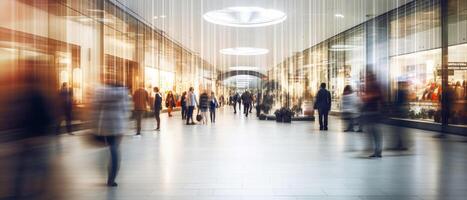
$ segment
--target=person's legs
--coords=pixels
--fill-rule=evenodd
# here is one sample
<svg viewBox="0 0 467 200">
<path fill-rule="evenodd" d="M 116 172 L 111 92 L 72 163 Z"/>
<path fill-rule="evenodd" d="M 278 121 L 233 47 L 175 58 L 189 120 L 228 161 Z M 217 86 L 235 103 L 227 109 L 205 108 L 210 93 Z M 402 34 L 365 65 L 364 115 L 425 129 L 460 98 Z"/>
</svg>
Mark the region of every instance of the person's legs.
<svg viewBox="0 0 467 200">
<path fill-rule="evenodd" d="M 195 123 L 194 122 L 193 118 L 194 106 L 189 106 L 188 108 L 188 112 L 186 117 L 186 121 L 188 125 L 189 124 L 191 119 L 191 123 Z"/>
<path fill-rule="evenodd" d="M 212 110 L 210 110 L 210 120 L 212 124 L 214 121 L 214 111 Z"/>
<path fill-rule="evenodd" d="M 327 111 L 323 113 L 323 118 L 324 130 L 328 130 L 328 117 L 329 111 Z"/>
<path fill-rule="evenodd" d="M 233 103 L 232 105 L 234 109 L 234 114 L 236 114 L 236 103 Z"/>
<path fill-rule="evenodd" d="M 137 130 L 136 135 L 140 135 L 141 133 L 141 123 L 142 119 L 143 111 L 135 111 L 136 125 Z"/>
<path fill-rule="evenodd" d="M 216 117 L 216 112 L 214 109 L 212 112 L 212 123 L 215 123 Z"/>
<path fill-rule="evenodd" d="M 159 130 L 160 128 L 160 111 L 155 111 L 156 126 L 156 130 Z"/>
<path fill-rule="evenodd" d="M 202 124 L 207 124 L 207 111 L 201 111 L 202 119 Z"/>
<path fill-rule="evenodd" d="M 248 116 L 249 110 L 249 104 L 244 104 L 244 112 L 245 116 Z"/>
<path fill-rule="evenodd" d="M 71 108 L 67 108 L 69 109 L 66 109 L 65 114 L 66 127 L 67 131 L 68 134 L 72 134 L 72 112 Z"/>
<path fill-rule="evenodd" d="M 185 118 L 186 120 L 186 124 L 189 124 L 189 122 L 191 114 L 189 113 L 193 112 L 191 110 L 191 106 L 188 106 L 187 108 L 187 112 Z"/>
<path fill-rule="evenodd" d="M 324 126 L 323 128 L 323 113 L 322 112 L 318 110 L 319 122 L 319 123 L 320 130 L 323 130 Z"/>
<path fill-rule="evenodd" d="M 181 110 L 182 120 L 185 120 L 186 116 L 186 106 L 181 106 Z"/>
<path fill-rule="evenodd" d="M 120 165 L 120 158 L 119 145 L 121 140 L 121 136 L 107 136 L 106 139 L 108 143 L 110 152 L 110 161 L 108 178 L 107 185 L 110 186 L 116 186 L 118 185 L 114 182 L 117 176 Z"/>
<path fill-rule="evenodd" d="M 189 124 L 191 114 L 192 110 L 191 111 L 191 106 L 189 106 L 187 107 L 188 111 L 187 109 L 186 120 L 186 124 Z"/>
<path fill-rule="evenodd" d="M 373 142 L 374 152 L 370 157 L 381 157 L 382 153 L 382 140 L 381 135 L 378 130 L 377 125 L 376 125 L 373 123 L 368 123 L 368 131 L 371 137 Z"/>
</svg>

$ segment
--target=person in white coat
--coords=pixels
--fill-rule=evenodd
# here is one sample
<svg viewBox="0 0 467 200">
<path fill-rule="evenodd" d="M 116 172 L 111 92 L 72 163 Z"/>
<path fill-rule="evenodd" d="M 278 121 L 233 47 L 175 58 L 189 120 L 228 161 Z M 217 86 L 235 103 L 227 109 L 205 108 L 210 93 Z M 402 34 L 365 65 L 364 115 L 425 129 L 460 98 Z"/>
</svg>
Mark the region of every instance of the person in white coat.
<svg viewBox="0 0 467 200">
<path fill-rule="evenodd" d="M 344 88 L 341 107 L 341 110 L 343 118 L 346 122 L 346 128 L 343 132 L 353 132 L 354 130 L 354 125 L 356 124 L 357 120 L 360 116 L 361 101 L 356 92 L 355 93 L 350 85 L 346 85 Z M 360 124 L 358 130 L 360 133 L 361 129 Z"/>
</svg>

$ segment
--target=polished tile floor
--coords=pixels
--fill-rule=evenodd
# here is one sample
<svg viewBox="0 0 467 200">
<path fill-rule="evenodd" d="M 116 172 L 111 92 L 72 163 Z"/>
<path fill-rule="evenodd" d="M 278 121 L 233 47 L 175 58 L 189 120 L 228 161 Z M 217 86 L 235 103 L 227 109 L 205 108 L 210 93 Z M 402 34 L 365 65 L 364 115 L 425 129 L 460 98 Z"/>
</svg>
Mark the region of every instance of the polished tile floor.
<svg viewBox="0 0 467 200">
<path fill-rule="evenodd" d="M 74 200 L 121 199 L 135 200 L 140 199 L 182 199 L 236 200 L 245 199 L 278 199 L 282 200 L 297 199 L 319 200 L 324 199 L 363 200 L 414 199 L 467 199 L 467 147 L 466 138 L 451 137 L 443 140 L 431 138 L 435 133 L 413 129 L 396 130 L 387 126 L 380 127 L 385 137 L 385 146 L 389 147 L 393 131 L 404 131 L 410 135 L 411 147 L 409 151 L 400 152 L 385 150 L 382 159 L 367 159 L 368 139 L 365 133 L 345 133 L 341 131 L 341 119 L 331 118 L 330 131 L 320 132 L 317 127 L 317 122 L 294 122 L 290 124 L 279 124 L 272 121 L 259 121 L 253 116 L 246 118 L 226 108 L 219 114 L 216 124 L 188 126 L 184 125 L 178 113 L 170 119 L 164 115 L 161 131 L 156 133 L 153 129 L 153 119 L 144 120 L 143 136 L 139 138 L 131 136 L 134 132 L 130 131 L 121 144 L 122 164 L 117 181 L 120 185 L 116 188 L 108 188 L 104 186 L 108 156 L 106 149 L 90 148 L 84 144 L 80 132 L 76 136 L 62 135 L 57 143 L 54 176 L 60 177 L 49 186 L 57 188 L 64 199 Z"/>
</svg>

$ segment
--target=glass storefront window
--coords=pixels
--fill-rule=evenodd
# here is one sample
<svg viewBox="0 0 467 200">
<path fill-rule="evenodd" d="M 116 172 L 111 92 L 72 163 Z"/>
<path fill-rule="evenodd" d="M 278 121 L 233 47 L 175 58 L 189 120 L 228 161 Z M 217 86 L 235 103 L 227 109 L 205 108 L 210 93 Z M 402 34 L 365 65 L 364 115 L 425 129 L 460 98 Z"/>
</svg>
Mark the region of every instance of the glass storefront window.
<svg viewBox="0 0 467 200">
<path fill-rule="evenodd" d="M 450 98 L 450 105 L 449 118 L 448 122 L 451 124 L 460 125 L 467 125 L 467 44 L 458 45 L 449 47 L 448 52 L 449 52 L 448 57 L 449 62 L 448 65 L 448 90 Z"/>
<path fill-rule="evenodd" d="M 343 35 L 340 35 L 330 40 L 329 45 L 329 83 L 327 87 L 331 94 L 332 98 L 332 105 L 331 110 L 340 110 L 340 100 L 345 83 L 346 78 L 345 74 L 346 70 L 345 61 L 345 52 L 351 50 L 345 43 L 345 39 Z"/>
<path fill-rule="evenodd" d="M 398 82 L 407 82 L 408 86 L 408 92 L 409 112 L 407 117 L 411 119 L 423 120 L 440 122 L 441 118 L 440 105 L 441 91 L 441 49 L 436 49 L 432 50 L 391 57 L 390 61 L 393 93 L 392 94 L 395 98 L 395 94 L 398 88 Z"/>
<path fill-rule="evenodd" d="M 448 120 L 448 123 L 455 125 L 467 126 L 467 1 L 463 0 L 448 0 L 448 42 L 450 46 L 448 49 L 448 81 L 451 103 Z"/>
<path fill-rule="evenodd" d="M 359 26 L 346 32 L 345 37 L 345 44 L 348 49 L 345 53 L 344 81 L 344 85 L 350 85 L 353 89 L 353 90 L 358 92 L 360 87 L 363 85 L 363 79 L 365 72 L 365 64 L 366 64 L 365 60 L 366 56 L 365 54 L 366 50 L 365 45 L 366 45 L 365 40 L 365 31 L 363 26 Z"/>
</svg>

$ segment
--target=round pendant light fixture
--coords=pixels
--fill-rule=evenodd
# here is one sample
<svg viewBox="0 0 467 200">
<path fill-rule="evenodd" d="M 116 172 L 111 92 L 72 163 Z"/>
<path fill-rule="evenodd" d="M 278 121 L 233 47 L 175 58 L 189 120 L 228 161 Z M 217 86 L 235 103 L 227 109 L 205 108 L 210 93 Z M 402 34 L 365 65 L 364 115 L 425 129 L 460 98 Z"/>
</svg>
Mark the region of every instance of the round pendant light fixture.
<svg viewBox="0 0 467 200">
<path fill-rule="evenodd" d="M 228 55 L 246 56 L 259 55 L 263 55 L 269 53 L 269 50 L 267 49 L 262 48 L 246 47 L 237 47 L 233 48 L 229 48 L 221 49 L 220 52 L 221 54 Z"/>
<path fill-rule="evenodd" d="M 238 27 L 260 27 L 267 26 L 280 23 L 286 20 L 287 16 L 284 12 L 278 10 L 272 9 L 267 9 L 259 7 L 229 7 L 224 9 L 211 11 L 208 12 L 203 15 L 203 19 L 211 23 L 225 26 Z"/>
</svg>

